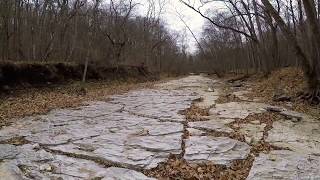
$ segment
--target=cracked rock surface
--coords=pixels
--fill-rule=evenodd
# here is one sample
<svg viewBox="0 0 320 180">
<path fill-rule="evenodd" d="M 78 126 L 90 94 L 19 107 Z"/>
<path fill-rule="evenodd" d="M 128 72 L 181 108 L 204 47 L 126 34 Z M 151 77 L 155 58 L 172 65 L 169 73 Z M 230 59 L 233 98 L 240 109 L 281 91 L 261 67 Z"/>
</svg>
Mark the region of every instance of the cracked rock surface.
<svg viewBox="0 0 320 180">
<path fill-rule="evenodd" d="M 267 105 L 262 103 L 246 102 L 231 102 L 227 103 L 221 104 L 216 104 L 216 107 L 209 110 L 210 115 L 216 115 L 221 118 L 235 119 L 236 118 L 243 119 L 250 115 L 251 114 L 262 113 L 266 111 L 264 108 L 266 108 Z"/>
<path fill-rule="evenodd" d="M 288 148 L 296 152 L 316 154 L 320 155 L 320 125 L 319 121 L 311 118 L 307 116 L 303 116 L 301 121 L 295 122 L 285 119 L 285 120 L 278 121 L 273 124 L 273 128 L 269 132 L 269 134 L 266 141 L 274 145 L 285 148 Z"/>
<path fill-rule="evenodd" d="M 45 115 L 21 118 L 11 125 L 0 129 L 0 179 L 12 180 L 47 179 L 104 179 L 108 180 L 119 179 L 151 180 L 146 171 L 156 168 L 167 161 L 170 155 L 177 155 L 190 164 L 212 163 L 230 168 L 236 160 L 246 161 L 254 144 L 262 140 L 266 125 L 258 120 L 239 124 L 237 129 L 233 126 L 250 115 L 260 113 L 265 113 L 270 105 L 254 102 L 248 102 L 245 95 L 248 91 L 239 91 L 236 95 L 240 97 L 241 102 L 229 102 L 221 104 L 215 104 L 221 92 L 220 86 L 221 82 L 202 76 L 194 75 L 170 81 L 156 85 L 154 89 L 141 89 L 118 95 L 110 96 L 108 101 L 89 102 L 85 105 L 77 108 L 53 110 Z M 320 148 L 319 123 L 314 119 L 303 114 L 279 108 L 277 112 L 284 116 L 283 120 L 275 121 L 264 140 L 272 145 L 289 150 L 273 150 L 264 153 L 260 152 L 259 156 L 255 157 L 248 179 L 301 179 L 301 177 L 320 177 Z M 208 110 L 210 116 L 202 116 L 207 121 L 199 121 L 189 122 L 182 113 L 194 105 L 198 108 Z M 246 142 L 230 138 L 232 133 L 239 133 L 245 137 Z"/>
<path fill-rule="evenodd" d="M 222 137 L 200 136 L 192 136 L 186 140 L 186 150 L 184 158 L 188 161 L 192 163 L 203 163 L 211 161 L 215 164 L 224 165 L 229 166 L 232 161 L 240 159 L 245 159 L 249 153 L 250 149 L 249 145 L 245 143 L 226 137 Z"/>
<path fill-rule="evenodd" d="M 24 118 L 17 121 L 13 124 L 0 130 L 0 155 L 0 176 L 12 177 L 19 176 L 26 179 L 48 179 L 52 178 L 75 179 L 87 179 L 92 178 L 117 179 L 150 179 L 138 171 L 156 167 L 161 162 L 165 162 L 170 154 L 182 154 L 181 148 L 185 117 L 178 113 L 190 107 L 192 102 L 201 97 L 197 92 L 213 83 L 211 79 L 200 76 L 191 76 L 157 85 L 156 89 L 145 89 L 133 91 L 124 94 L 111 96 L 109 101 L 89 102 L 86 106 L 70 109 L 60 109 L 54 110 L 45 115 Z M 10 140 L 20 138 L 24 140 L 22 144 L 10 145 Z M 115 166 L 121 168 L 111 168 Z"/>
<path fill-rule="evenodd" d="M 251 170 L 249 175 L 247 179 L 250 180 L 267 180 L 280 179 L 289 180 L 316 179 L 320 179 L 319 169 L 320 165 L 320 157 L 318 156 L 302 154 L 290 151 L 284 150 L 276 150 L 269 153 L 270 154 L 265 154 L 261 153 L 256 159 Z"/>
</svg>

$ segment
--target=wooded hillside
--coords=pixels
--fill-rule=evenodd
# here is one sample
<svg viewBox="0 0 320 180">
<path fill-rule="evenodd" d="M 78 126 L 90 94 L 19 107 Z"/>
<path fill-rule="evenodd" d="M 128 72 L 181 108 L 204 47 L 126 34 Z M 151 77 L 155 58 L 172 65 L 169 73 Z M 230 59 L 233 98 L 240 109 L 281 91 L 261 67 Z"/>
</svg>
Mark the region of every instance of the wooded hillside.
<svg viewBox="0 0 320 180">
<path fill-rule="evenodd" d="M 302 96 L 306 99 L 319 104 L 320 98 L 320 25 L 320 1 L 310 0 L 277 0 L 273 1 L 267 0 L 228 0 L 220 2 L 212 1 L 198 1 L 202 5 L 196 6 L 190 1 L 184 0 L 179 0 L 184 4 L 207 20 L 207 24 L 204 26 L 202 36 L 200 40 L 198 56 L 203 62 L 203 68 L 224 72 L 228 71 L 241 72 L 264 72 L 267 76 L 273 70 L 284 67 L 293 66 L 297 66 L 303 69 L 308 82 L 309 90 Z M 202 11 L 203 7 L 210 8 L 206 12 Z M 219 8 L 224 10 L 219 12 Z"/>
</svg>

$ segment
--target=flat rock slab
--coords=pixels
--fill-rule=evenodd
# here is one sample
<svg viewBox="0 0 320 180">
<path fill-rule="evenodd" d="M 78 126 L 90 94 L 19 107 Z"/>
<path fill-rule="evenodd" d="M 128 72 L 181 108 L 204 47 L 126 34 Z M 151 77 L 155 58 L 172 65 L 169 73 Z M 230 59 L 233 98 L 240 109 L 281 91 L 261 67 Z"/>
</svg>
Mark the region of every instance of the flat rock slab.
<svg viewBox="0 0 320 180">
<path fill-rule="evenodd" d="M 262 113 L 266 111 L 265 109 L 267 106 L 267 105 L 262 103 L 244 102 L 229 102 L 231 103 L 217 104 L 216 103 L 216 107 L 211 109 L 210 108 L 209 114 L 211 115 L 215 115 L 221 118 L 227 118 L 236 119 L 234 118 L 244 119 L 251 114 L 253 114 Z"/>
<path fill-rule="evenodd" d="M 70 179 L 74 180 L 91 179 L 104 179 L 109 180 L 120 179 L 147 180 L 151 180 L 154 178 L 150 178 L 139 172 L 132 170 L 123 168 L 113 167 L 106 168 L 96 163 L 89 160 L 81 159 L 74 158 L 61 155 L 56 155 L 54 161 L 36 161 L 32 162 L 30 161 L 26 161 L 22 163 L 17 160 L 12 160 L 0 163 L 0 179 L 9 180 L 16 180 L 47 179 Z"/>
<path fill-rule="evenodd" d="M 273 127 L 268 133 L 268 138 L 265 140 L 271 144 L 279 147 L 288 148 L 294 151 L 304 153 L 311 153 L 320 154 L 320 125 L 319 121 L 305 116 L 302 120 L 298 122 L 294 122 L 289 120 L 285 120 L 277 121 L 273 123 Z"/>
<path fill-rule="evenodd" d="M 275 151 L 271 151 L 270 154 L 266 154 L 260 153 L 258 157 L 256 157 L 248 177 L 247 180 L 272 180 L 277 179 L 290 180 L 315 179 L 320 179 L 320 157 L 311 155 L 302 154 L 286 150 L 279 150 Z"/>
<path fill-rule="evenodd" d="M 22 176 L 22 178 L 33 177 L 37 179 L 48 179 L 52 178 L 73 179 L 111 178 L 116 179 L 151 179 L 133 170 L 142 169 L 149 169 L 157 167 L 161 162 L 165 162 L 171 154 L 182 154 L 182 139 L 184 128 L 185 116 L 178 112 L 189 108 L 194 100 L 200 98 L 202 94 L 205 98 L 204 103 L 209 105 L 209 101 L 216 99 L 217 91 L 213 92 L 206 91 L 216 82 L 212 79 L 200 76 L 190 76 L 158 85 L 158 89 L 144 89 L 133 91 L 119 95 L 110 96 L 107 101 L 88 102 L 83 106 L 75 108 L 61 109 L 54 110 L 45 115 L 22 118 L 11 125 L 0 130 L 0 141 L 5 142 L 13 138 L 24 138 L 26 144 L 17 146 L 6 144 L 0 144 L 0 151 L 1 173 L 6 172 L 6 177 L 15 177 Z M 105 168 L 105 164 L 123 168 Z"/>
<path fill-rule="evenodd" d="M 143 89 L 145 90 L 133 91 L 121 95 L 111 96 L 112 101 L 104 102 L 92 102 L 85 106 L 71 109 L 55 110 L 45 115 L 40 116 L 36 118 L 29 118 L 23 119 L 9 127 L 0 130 L 0 137 L 7 139 L 22 136 L 32 144 L 39 144 L 53 150 L 57 150 L 77 155 L 84 155 L 128 166 L 135 166 L 148 169 L 156 167 L 159 163 L 165 161 L 170 154 L 179 154 L 182 152 L 181 148 L 183 125 L 180 121 L 185 121 L 185 117 L 177 112 L 189 108 L 193 100 L 199 97 L 192 94 L 192 91 L 186 90 L 163 90 Z M 0 159 L 5 159 L 15 156 L 14 146 L 9 145 L 1 146 Z"/>
<path fill-rule="evenodd" d="M 185 145 L 185 153 L 184 157 L 188 162 L 193 163 L 201 163 L 212 162 L 216 164 L 229 166 L 233 160 L 245 159 L 248 155 L 250 151 L 250 147 L 248 144 L 226 137 L 196 136 L 192 136 L 186 140 Z"/>
<path fill-rule="evenodd" d="M 199 98 L 199 96 L 196 96 L 192 91 L 183 89 L 177 90 L 165 90 L 159 89 L 161 90 L 152 89 L 154 90 L 146 90 L 134 91 L 121 95 L 113 96 L 112 98 L 113 100 L 109 103 L 119 104 L 123 106 L 122 110 L 130 113 L 135 115 L 147 117 L 154 119 L 162 120 L 175 121 L 180 122 L 185 120 L 184 116 L 177 112 L 184 110 L 189 107 L 190 107 L 193 100 Z"/>
</svg>

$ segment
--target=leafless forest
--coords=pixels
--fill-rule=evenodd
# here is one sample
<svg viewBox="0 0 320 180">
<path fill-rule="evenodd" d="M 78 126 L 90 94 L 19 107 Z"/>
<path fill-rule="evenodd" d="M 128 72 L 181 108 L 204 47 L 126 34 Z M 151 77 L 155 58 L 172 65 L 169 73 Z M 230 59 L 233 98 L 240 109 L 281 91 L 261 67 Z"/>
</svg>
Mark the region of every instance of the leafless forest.
<svg viewBox="0 0 320 180">
<path fill-rule="evenodd" d="M 124 66 L 146 66 L 151 72 L 171 72 L 182 73 L 198 71 L 214 72 L 220 74 L 227 72 L 262 72 L 267 75 L 274 69 L 290 66 L 297 66 L 302 67 L 308 80 L 309 91 L 305 92 L 305 98 L 315 101 L 319 101 L 320 77 L 320 30 L 319 26 L 320 12 L 320 1 L 310 0 L 277 0 L 273 1 L 265 0 L 228 0 L 216 2 L 208 1 L 200 1 L 196 4 L 190 0 L 178 0 L 183 4 L 207 20 L 200 38 L 194 36 L 198 45 L 198 50 L 194 55 L 186 52 L 184 35 L 176 32 L 170 32 L 160 14 L 165 10 L 166 0 L 150 0 L 146 1 L 148 9 L 143 16 L 136 12 L 140 4 L 131 0 L 113 0 L 109 1 L 99 0 L 90 1 L 84 0 L 0 0 L 0 34 L 1 60 L 17 62 L 73 62 L 87 64 L 98 63 L 113 67 Z M 226 9 L 223 11 L 214 11 L 217 7 Z"/>
<path fill-rule="evenodd" d="M 165 180 L 178 179 L 213 180 L 320 179 L 320 5 L 320 0 L 0 0 L 0 180 L 22 179 L 27 180 L 57 179 L 62 180 L 100 179 Z"/>
<path fill-rule="evenodd" d="M 320 13 L 319 9 L 320 5 L 320 1 L 308 0 L 288 0 L 284 1 L 280 0 L 273 1 L 263 0 L 260 2 L 255 0 L 249 1 L 241 0 L 237 1 L 231 0 L 223 1 L 225 5 L 230 11 L 218 14 L 213 12 L 205 13 L 201 12 L 201 6 L 197 7 L 193 6 L 189 1 L 180 1 L 208 20 L 208 22 L 203 29 L 203 35 L 199 43 L 199 55 L 201 60 L 207 62 L 203 65 L 217 71 L 256 71 L 268 74 L 275 69 L 290 66 L 297 66 L 302 67 L 308 80 L 310 92 L 305 92 L 305 98 L 314 101 L 319 101 L 319 83 L 320 71 L 319 58 L 320 32 L 319 21 Z M 202 7 L 207 3 L 213 3 L 211 1 L 202 3 Z"/>
<path fill-rule="evenodd" d="M 63 62 L 78 62 L 82 63 L 86 61 L 90 63 L 98 62 L 108 66 L 113 66 L 126 65 L 137 66 L 144 63 L 153 71 L 165 70 L 169 71 L 176 70 L 186 63 L 186 53 L 177 46 L 177 42 L 180 38 L 179 34 L 172 34 L 168 32 L 164 23 L 159 17 L 163 10 L 161 5 L 165 1 L 147 1 L 148 11 L 142 16 L 137 14 L 137 7 L 139 5 L 131 0 L 111 1 L 106 2 L 102 0 L 91 1 L 73 0 L 4 0 L 0 2 L 1 12 L 0 34 L 1 60 L 18 61 L 41 62 L 50 62 L 54 61 Z"/>
</svg>

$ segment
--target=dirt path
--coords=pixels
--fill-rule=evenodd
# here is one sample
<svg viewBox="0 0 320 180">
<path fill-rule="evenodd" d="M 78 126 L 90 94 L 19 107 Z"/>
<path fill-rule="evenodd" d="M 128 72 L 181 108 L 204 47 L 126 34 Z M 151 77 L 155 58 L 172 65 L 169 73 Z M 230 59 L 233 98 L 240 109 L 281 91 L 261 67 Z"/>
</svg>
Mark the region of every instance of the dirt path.
<svg viewBox="0 0 320 180">
<path fill-rule="evenodd" d="M 0 130 L 0 179 L 122 179 L 185 178 L 208 179 L 216 178 L 261 179 L 273 179 L 281 177 L 285 179 L 320 179 L 320 128 L 319 122 L 311 117 L 284 109 L 280 107 L 274 107 L 248 99 L 245 95 L 249 89 L 235 88 L 233 93 L 238 102 L 215 103 L 223 94 L 221 87 L 224 83 L 202 76 L 191 76 L 156 85 L 156 89 L 145 89 L 133 91 L 120 95 L 111 96 L 109 101 L 90 102 L 87 106 L 71 109 L 54 110 L 45 115 L 24 118 L 11 125 Z M 188 171 L 180 167 L 166 168 L 173 156 L 183 162 L 189 167 Z M 215 171 L 203 170 L 197 168 L 204 165 L 216 167 Z"/>
</svg>

